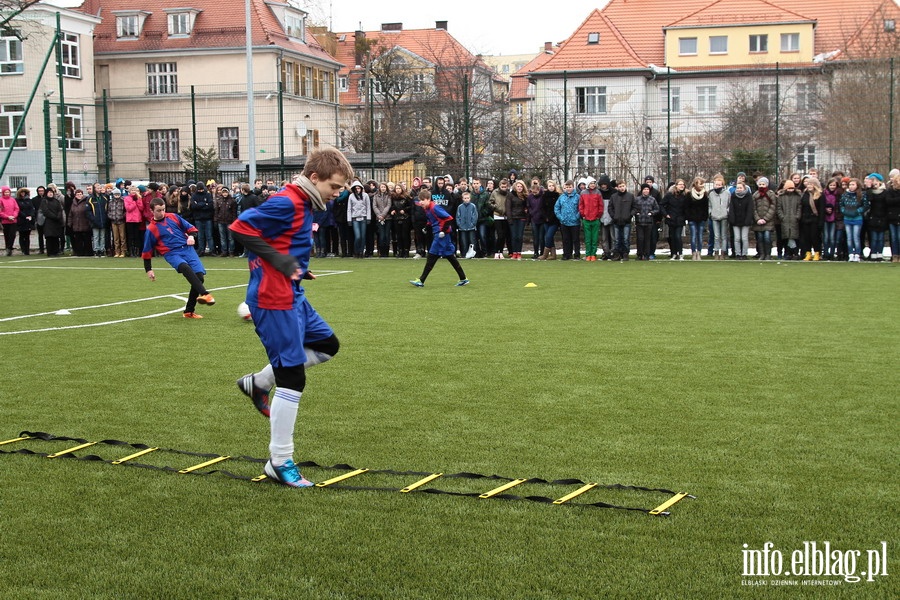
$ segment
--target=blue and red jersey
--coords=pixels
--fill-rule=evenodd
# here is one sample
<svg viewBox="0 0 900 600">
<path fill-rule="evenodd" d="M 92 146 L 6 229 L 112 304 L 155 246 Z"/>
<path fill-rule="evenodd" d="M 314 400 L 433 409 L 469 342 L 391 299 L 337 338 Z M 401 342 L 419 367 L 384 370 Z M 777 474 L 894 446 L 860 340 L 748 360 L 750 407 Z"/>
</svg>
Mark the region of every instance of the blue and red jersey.
<svg viewBox="0 0 900 600">
<path fill-rule="evenodd" d="M 188 234 L 197 233 L 198 229 L 177 214 L 171 213 L 165 213 L 164 219 L 157 221 L 151 219 L 147 226 L 142 254 L 143 260 L 152 258 L 154 249 L 163 256 L 172 251 L 187 247 Z"/>
<path fill-rule="evenodd" d="M 452 241 L 452 225 L 453 218 L 442 206 L 432 202 L 429 208 L 424 210 L 428 224 L 432 229 L 434 236 L 429 253 L 440 256 L 447 256 L 455 254 L 456 248 Z M 438 234 L 445 232 L 445 237 L 441 238 Z"/>
<path fill-rule="evenodd" d="M 307 273 L 310 253 L 313 244 L 312 233 L 313 215 L 312 204 L 305 191 L 294 184 L 289 184 L 257 207 L 243 211 L 230 226 L 231 230 L 241 234 L 261 238 L 279 252 L 293 256 L 297 261 L 302 273 Z M 252 252 L 248 251 L 250 274 L 246 301 L 249 306 L 275 310 L 292 310 L 296 298 L 304 295 L 303 287 Z"/>
</svg>

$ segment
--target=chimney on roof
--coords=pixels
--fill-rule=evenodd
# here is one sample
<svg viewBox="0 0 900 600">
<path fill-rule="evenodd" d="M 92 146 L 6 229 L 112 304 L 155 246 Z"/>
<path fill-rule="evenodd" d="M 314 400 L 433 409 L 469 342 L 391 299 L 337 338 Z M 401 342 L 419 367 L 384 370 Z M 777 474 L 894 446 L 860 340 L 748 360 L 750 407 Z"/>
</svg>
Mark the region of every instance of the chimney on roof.
<svg viewBox="0 0 900 600">
<path fill-rule="evenodd" d="M 382 23 L 381 28 L 382 31 L 402 31 L 403 25 L 402 23 Z"/>
<path fill-rule="evenodd" d="M 435 29 L 440 30 L 448 30 L 448 21 L 444 20 L 440 21 L 435 21 Z"/>
<path fill-rule="evenodd" d="M 366 33 L 360 30 L 356 30 L 354 35 L 355 39 L 354 46 L 354 57 L 356 66 L 360 66 L 364 64 L 363 57 L 366 46 L 365 42 L 366 40 Z"/>
<path fill-rule="evenodd" d="M 553 43 L 548 41 L 549 42 L 545 42 L 544 47 L 544 52 L 549 54 L 552 53 L 553 49 Z"/>
</svg>

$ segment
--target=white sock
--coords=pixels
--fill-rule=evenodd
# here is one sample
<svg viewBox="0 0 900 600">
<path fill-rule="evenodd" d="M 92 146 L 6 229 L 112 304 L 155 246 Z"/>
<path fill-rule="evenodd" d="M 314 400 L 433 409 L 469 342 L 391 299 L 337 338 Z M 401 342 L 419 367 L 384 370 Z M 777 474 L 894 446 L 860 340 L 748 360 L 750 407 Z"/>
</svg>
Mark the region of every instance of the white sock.
<svg viewBox="0 0 900 600">
<path fill-rule="evenodd" d="M 270 443 L 269 448 L 272 465 L 279 466 L 293 458 L 294 444 L 294 430 L 300 399 L 302 394 L 298 391 L 277 387 L 273 396 L 270 407 Z"/>
<path fill-rule="evenodd" d="M 275 376 L 271 364 L 267 364 L 260 372 L 254 374 L 254 383 L 259 387 L 265 389 L 271 389 L 275 384 Z"/>
<path fill-rule="evenodd" d="M 304 363 L 304 367 L 307 369 L 330 360 L 333 356 L 329 354 L 315 351 L 308 347 L 304 347 L 305 352 L 308 360 Z"/>
</svg>

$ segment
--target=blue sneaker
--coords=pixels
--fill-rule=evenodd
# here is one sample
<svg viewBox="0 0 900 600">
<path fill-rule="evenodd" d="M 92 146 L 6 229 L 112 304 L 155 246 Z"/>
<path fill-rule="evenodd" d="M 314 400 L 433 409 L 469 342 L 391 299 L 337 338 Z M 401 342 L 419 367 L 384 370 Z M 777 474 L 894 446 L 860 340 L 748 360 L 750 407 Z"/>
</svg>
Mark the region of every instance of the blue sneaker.
<svg viewBox="0 0 900 600">
<path fill-rule="evenodd" d="M 467 279 L 461 279 L 463 280 L 460 280 L 454 285 L 458 287 L 464 286 L 469 284 L 471 282 Z"/>
<path fill-rule="evenodd" d="M 424 287 L 425 284 L 419 279 L 414 279 L 416 280 L 410 280 L 409 283 L 416 287 Z"/>
<path fill-rule="evenodd" d="M 264 468 L 265 474 L 270 478 L 278 482 L 291 487 L 302 488 L 314 486 L 314 483 L 303 477 L 293 461 L 289 460 L 280 466 L 274 466 L 270 460 L 266 464 Z"/>
<path fill-rule="evenodd" d="M 251 399 L 256 409 L 265 417 L 270 417 L 270 395 L 271 389 L 264 389 L 255 385 L 253 374 L 249 374 L 238 379 L 236 383 L 241 392 Z"/>
</svg>

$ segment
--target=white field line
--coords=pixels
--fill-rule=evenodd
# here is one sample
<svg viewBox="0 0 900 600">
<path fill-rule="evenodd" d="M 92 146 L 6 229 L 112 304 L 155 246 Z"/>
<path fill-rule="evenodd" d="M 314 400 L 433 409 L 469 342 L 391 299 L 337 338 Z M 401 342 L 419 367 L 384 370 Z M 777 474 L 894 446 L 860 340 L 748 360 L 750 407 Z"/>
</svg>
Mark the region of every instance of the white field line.
<svg viewBox="0 0 900 600">
<path fill-rule="evenodd" d="M 180 302 L 187 302 L 183 295 L 175 294 L 164 295 L 79 307 L 44 312 L 10 317 L 0 318 L 0 322 L 4 322 L 45 316 L 54 315 L 60 310 L 75 311 L 96 309 L 148 301 L 170 298 L 176 299 Z M 159 317 L 181 312 L 183 308 L 154 314 L 96 323 L 17 331 L 0 332 L 0 336 L 55 331 L 112 325 L 127 322 Z M 325 276 L 351 273 L 353 271 L 331 271 L 316 274 L 316 278 Z M 212 288 L 208 291 L 216 291 L 246 287 L 247 283 L 238 285 Z M 34 268 L 66 268 L 64 267 L 30 267 Z M 30 268 L 28 267 L 11 267 L 15 268 Z M 91 270 L 96 269 L 89 266 Z"/>
</svg>

